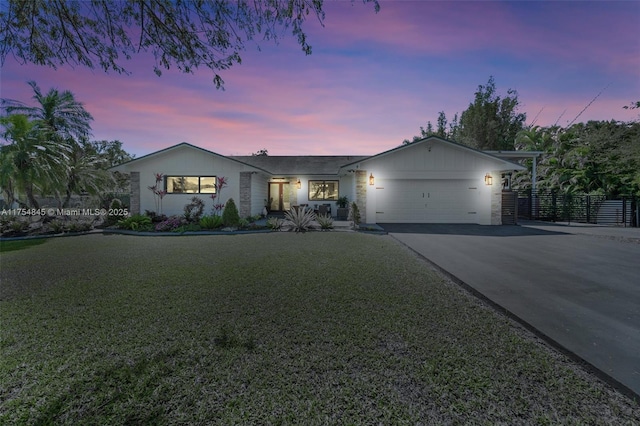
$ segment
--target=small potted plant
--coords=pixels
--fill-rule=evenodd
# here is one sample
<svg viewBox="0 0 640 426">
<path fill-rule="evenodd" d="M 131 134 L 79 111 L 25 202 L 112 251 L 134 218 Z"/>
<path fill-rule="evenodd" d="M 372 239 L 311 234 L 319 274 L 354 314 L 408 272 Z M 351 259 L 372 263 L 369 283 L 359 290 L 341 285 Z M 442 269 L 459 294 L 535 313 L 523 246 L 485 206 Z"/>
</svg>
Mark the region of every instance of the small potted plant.
<svg viewBox="0 0 640 426">
<path fill-rule="evenodd" d="M 337 199 L 336 202 L 338 208 L 337 209 L 337 220 L 343 220 L 341 221 L 347 220 L 349 211 L 348 204 L 349 206 L 349 201 L 347 196 L 342 196 Z"/>
</svg>

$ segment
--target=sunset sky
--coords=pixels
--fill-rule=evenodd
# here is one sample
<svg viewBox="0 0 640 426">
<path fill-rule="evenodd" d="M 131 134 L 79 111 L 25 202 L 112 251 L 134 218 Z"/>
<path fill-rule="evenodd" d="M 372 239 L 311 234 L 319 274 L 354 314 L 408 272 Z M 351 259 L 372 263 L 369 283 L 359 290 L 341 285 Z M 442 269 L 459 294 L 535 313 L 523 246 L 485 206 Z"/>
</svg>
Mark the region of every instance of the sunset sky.
<svg viewBox="0 0 640 426">
<path fill-rule="evenodd" d="M 225 91 L 215 89 L 209 69 L 200 69 L 194 74 L 182 74 L 172 69 L 158 78 L 153 72 L 153 60 L 147 54 L 124 64 L 132 75 L 106 74 L 102 71 L 65 66 L 57 69 L 17 64 L 13 58 L 7 58 L 1 73 L 1 97 L 31 102 L 32 91 L 26 82 L 34 79 L 45 92 L 52 87 L 71 90 L 93 116 L 93 140 L 121 140 L 126 151 L 139 156 L 185 141 L 224 155 L 246 155 L 266 148 L 270 155 L 368 155 L 391 149 L 419 132 L 429 119 L 435 124 L 439 111 L 444 111 L 449 119 L 467 108 L 477 88 L 493 74 L 499 94 L 505 95 L 509 87 L 518 91 L 522 111 L 527 113 L 527 123 L 568 125 L 602 90 L 601 94 L 577 120 L 638 120 L 640 111 L 621 108 L 640 98 L 640 1 L 615 2 L 457 2 L 381 1 L 381 11 L 376 14 L 372 6 L 354 2 L 325 2 L 326 22 L 322 28 L 314 17 L 304 25 L 314 54 L 305 57 L 293 36 L 283 37 L 278 45 L 266 41 L 248 42 L 242 64 L 224 72 Z"/>
</svg>

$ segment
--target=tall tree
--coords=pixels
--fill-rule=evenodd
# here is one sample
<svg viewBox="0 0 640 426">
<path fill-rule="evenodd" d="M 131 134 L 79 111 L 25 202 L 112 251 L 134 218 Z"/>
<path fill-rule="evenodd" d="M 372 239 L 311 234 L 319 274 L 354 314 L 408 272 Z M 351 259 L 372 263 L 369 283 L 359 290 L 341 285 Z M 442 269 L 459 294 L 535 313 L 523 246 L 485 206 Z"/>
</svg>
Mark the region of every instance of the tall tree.
<svg viewBox="0 0 640 426">
<path fill-rule="evenodd" d="M 459 141 L 474 148 L 485 150 L 512 150 L 519 131 L 523 129 L 527 114 L 518 112 L 519 101 L 517 91 L 509 89 L 506 97 L 502 98 L 497 93 L 494 79 L 492 75 L 485 86 L 479 84 L 474 100 L 462 114 L 460 118 L 459 129 Z"/>
<path fill-rule="evenodd" d="M 594 194 L 623 195 L 640 194 L 640 123 L 636 122 L 627 123 L 612 121 L 592 121 L 585 123 L 579 123 L 566 128 L 555 126 L 544 128 L 536 127 L 519 132 L 515 148 L 522 150 L 534 150 L 544 152 L 538 162 L 538 187 L 542 189 L 556 190 L 568 193 L 583 192 Z M 514 180 L 514 188 L 528 188 L 530 184 L 530 175 L 519 172 Z"/>
<path fill-rule="evenodd" d="M 636 102 L 631 102 L 630 105 L 626 105 L 622 107 L 625 109 L 636 109 L 640 108 L 640 101 L 634 101 Z"/>
<path fill-rule="evenodd" d="M 82 149 L 81 144 L 91 132 L 90 121 L 94 119 L 84 108 L 83 104 L 76 100 L 72 92 L 59 90 L 52 88 L 44 95 L 36 83 L 32 81 L 28 83 L 33 90 L 34 107 L 15 100 L 2 99 L 2 106 L 7 115 L 3 117 L 4 139 L 10 143 L 2 149 L 7 152 L 7 159 L 13 161 L 13 178 L 24 192 L 29 205 L 35 208 L 40 207 L 34 192 L 42 195 L 67 193 L 80 188 L 79 178 L 83 177 L 84 181 L 82 185 L 86 188 L 95 186 L 86 179 L 92 174 L 87 172 L 91 167 L 80 162 Z M 71 196 L 65 196 L 66 204 Z"/>
<path fill-rule="evenodd" d="M 426 128 L 425 128 L 421 126 L 420 129 L 420 134 L 415 136 L 413 136 L 412 140 L 405 139 L 403 142 L 404 145 L 408 144 L 413 143 L 420 140 L 432 135 L 434 135 L 437 133 L 433 130 L 433 126 L 430 120 L 429 122 L 428 120 L 427 124 Z"/>
<path fill-rule="evenodd" d="M 0 117 L 0 124 L 3 128 L 2 135 L 7 144 L 0 146 L 0 184 L 5 194 L 7 203 L 11 204 L 16 200 L 21 207 L 28 207 L 39 208 L 39 204 L 36 198 L 36 193 L 42 193 L 45 188 L 50 188 L 52 182 L 56 183 L 60 182 L 60 171 L 65 169 L 71 148 L 68 144 L 55 141 L 38 130 L 36 122 L 32 121 L 23 113 Z"/>
<path fill-rule="evenodd" d="M 448 134 L 446 126 L 447 126 L 447 121 L 446 116 L 444 111 L 440 111 L 438 116 L 437 123 L 437 127 L 435 132 L 435 136 L 436 135 L 442 138 L 447 138 Z"/>
<path fill-rule="evenodd" d="M 109 168 L 131 160 L 135 157 L 124 150 L 122 142 L 118 140 L 109 141 L 105 140 L 101 140 L 99 141 L 92 141 L 85 149 L 89 150 L 91 153 L 100 157 L 103 168 Z"/>
<path fill-rule="evenodd" d="M 99 196 L 104 191 L 108 189 L 113 188 L 116 182 L 112 173 L 107 170 L 107 166 L 106 159 L 97 153 L 92 143 L 82 142 L 83 143 L 74 144 L 65 167 L 66 171 L 66 176 L 61 185 L 57 185 L 50 189 L 56 193 L 60 205 L 64 208 L 69 206 L 73 194 L 87 194 L 95 196 Z"/>
<path fill-rule="evenodd" d="M 27 82 L 34 92 L 33 99 L 37 106 L 29 106 L 22 102 L 14 100 L 2 99 L 2 105 L 7 114 L 24 114 L 35 123 L 41 133 L 58 140 L 79 140 L 90 135 L 91 130 L 90 122 L 94 119 L 85 109 L 83 104 L 76 100 L 72 92 L 67 90 L 60 92 L 57 88 L 52 88 L 44 95 L 35 81 Z"/>
<path fill-rule="evenodd" d="M 244 50 L 247 43 L 259 37 L 267 41 L 277 41 L 283 30 L 291 30 L 305 54 L 311 54 L 312 50 L 302 26 L 309 16 L 323 22 L 325 16 L 322 0 L 239 0 L 235 1 L 221 0 L 196 1 L 192 0 L 93 0 L 89 1 L 65 0 L 5 0 L 0 11 L 1 44 L 0 49 L 0 61 L 3 66 L 6 56 L 13 56 L 23 63 L 32 63 L 56 68 L 60 64 L 78 65 L 92 68 L 99 67 L 106 71 L 127 72 L 122 63 L 122 58 L 127 60 L 138 53 L 150 51 L 155 59 L 154 72 L 158 75 L 174 66 L 182 72 L 189 73 L 200 67 L 205 67 L 214 72 L 213 80 L 217 88 L 224 84 L 219 72 L 241 63 L 240 52 Z M 363 0 L 364 3 L 373 2 L 376 13 L 380 8 L 377 0 Z"/>
<path fill-rule="evenodd" d="M 459 124 L 458 113 L 454 113 L 454 117 L 450 123 L 449 124 L 449 128 L 448 139 L 452 140 L 453 141 L 457 141 L 459 136 Z"/>
</svg>

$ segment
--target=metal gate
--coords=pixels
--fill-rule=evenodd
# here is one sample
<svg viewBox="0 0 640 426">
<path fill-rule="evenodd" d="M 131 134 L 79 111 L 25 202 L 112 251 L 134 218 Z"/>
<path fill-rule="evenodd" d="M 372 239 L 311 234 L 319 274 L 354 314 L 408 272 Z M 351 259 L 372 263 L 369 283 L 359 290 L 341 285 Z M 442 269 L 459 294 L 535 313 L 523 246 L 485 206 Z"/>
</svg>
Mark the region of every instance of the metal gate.
<svg viewBox="0 0 640 426">
<path fill-rule="evenodd" d="M 529 219 L 538 220 L 587 223 L 637 227 L 640 222 L 638 204 L 638 197 L 632 196 L 616 196 L 581 194 L 565 194 L 552 191 L 527 191 L 518 193 L 518 211 L 519 217 Z"/>
<path fill-rule="evenodd" d="M 517 192 L 511 191 L 502 191 L 502 225 L 517 225 L 518 209 L 518 196 Z"/>
</svg>

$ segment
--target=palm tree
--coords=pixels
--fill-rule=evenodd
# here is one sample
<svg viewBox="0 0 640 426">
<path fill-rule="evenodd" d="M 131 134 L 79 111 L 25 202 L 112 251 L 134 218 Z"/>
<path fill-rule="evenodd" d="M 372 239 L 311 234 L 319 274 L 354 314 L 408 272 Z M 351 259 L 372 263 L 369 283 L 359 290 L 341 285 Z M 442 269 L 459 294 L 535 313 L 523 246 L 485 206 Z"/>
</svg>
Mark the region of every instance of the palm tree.
<svg viewBox="0 0 640 426">
<path fill-rule="evenodd" d="M 75 100 L 73 93 L 67 90 L 61 92 L 53 87 L 45 96 L 35 81 L 28 81 L 34 92 L 33 98 L 38 106 L 30 107 L 21 102 L 12 100 L 3 100 L 7 114 L 12 114 L 16 113 L 28 116 L 30 120 L 35 121 L 40 130 L 63 140 L 79 140 L 90 135 L 91 131 L 90 123 L 93 119 L 90 113 L 85 110 L 83 104 Z"/>
<path fill-rule="evenodd" d="M 94 119 L 84 108 L 83 104 L 75 100 L 73 93 L 69 91 L 62 91 L 52 88 L 45 95 L 34 81 L 27 82 L 33 89 L 36 106 L 32 107 L 15 100 L 2 100 L 2 106 L 8 116 L 3 117 L 4 139 L 11 143 L 2 147 L 3 153 L 3 164 L 7 161 L 11 166 L 3 166 L 2 188 L 7 188 L 15 194 L 14 188 L 20 189 L 25 194 L 27 203 L 35 208 L 39 207 L 34 194 L 36 190 L 41 193 L 54 193 L 67 192 L 77 187 L 77 175 L 72 169 L 71 159 L 74 151 L 80 148 L 79 141 L 87 138 L 91 131 L 90 122 Z M 18 199 L 24 206 L 25 201 Z M 14 178 L 9 180 L 10 173 Z M 70 185 L 70 179 L 75 182 Z"/>
<path fill-rule="evenodd" d="M 116 184 L 113 176 L 104 166 L 104 159 L 98 155 L 92 152 L 91 146 L 86 143 L 82 145 L 77 144 L 73 146 L 67 165 L 67 174 L 66 185 L 56 191 L 59 200 L 61 200 L 60 190 L 64 191 L 64 200 L 61 201 L 62 208 L 68 207 L 73 193 L 82 194 L 98 195 L 106 188 L 111 188 Z"/>
<path fill-rule="evenodd" d="M 59 180 L 59 174 L 68 159 L 69 146 L 64 143 L 55 142 L 47 138 L 42 138 L 34 122 L 29 120 L 27 116 L 22 114 L 14 114 L 0 118 L 0 124 L 4 129 L 2 136 L 9 144 L 0 146 L 0 184 L 7 198 L 6 202 L 11 205 L 15 200 L 23 207 L 40 208 L 35 196 L 36 191 L 41 192 L 50 182 Z"/>
</svg>

